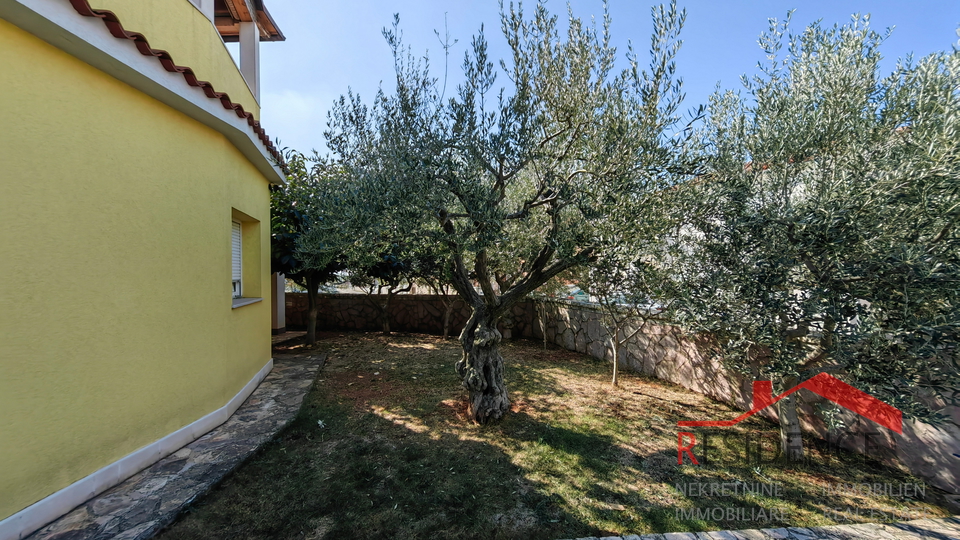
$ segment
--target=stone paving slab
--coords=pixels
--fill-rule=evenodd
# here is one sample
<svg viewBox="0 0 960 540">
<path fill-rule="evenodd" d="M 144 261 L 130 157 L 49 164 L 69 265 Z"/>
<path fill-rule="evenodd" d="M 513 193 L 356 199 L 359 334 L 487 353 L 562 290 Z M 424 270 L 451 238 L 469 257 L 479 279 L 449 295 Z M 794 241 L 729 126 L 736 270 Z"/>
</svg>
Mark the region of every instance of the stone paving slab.
<svg viewBox="0 0 960 540">
<path fill-rule="evenodd" d="M 692 532 L 618 536 L 599 539 L 593 537 L 581 538 L 576 540 L 762 540 L 960 540 L 960 516 L 954 516 L 949 518 L 923 519 L 899 523 L 885 524 L 878 523 L 801 528 L 756 529 L 731 531 Z"/>
<path fill-rule="evenodd" d="M 311 388 L 326 358 L 326 354 L 313 356 L 276 356 L 272 370 L 256 389 L 225 423 L 174 453 L 89 501 L 31 535 L 25 540 L 146 540 L 173 521 L 181 511 L 237 467 L 295 417 L 305 396 Z"/>
<path fill-rule="evenodd" d="M 293 340 L 302 336 L 306 334 L 306 331 L 288 330 L 280 334 L 276 334 L 272 335 L 272 345 L 276 345 L 284 342 Z"/>
</svg>

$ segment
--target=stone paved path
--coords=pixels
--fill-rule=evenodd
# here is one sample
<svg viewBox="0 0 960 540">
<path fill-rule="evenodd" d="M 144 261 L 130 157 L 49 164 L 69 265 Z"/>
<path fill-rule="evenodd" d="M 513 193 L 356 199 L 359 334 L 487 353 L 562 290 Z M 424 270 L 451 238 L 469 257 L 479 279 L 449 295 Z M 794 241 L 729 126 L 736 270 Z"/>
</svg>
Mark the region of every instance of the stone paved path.
<svg viewBox="0 0 960 540">
<path fill-rule="evenodd" d="M 691 533 L 675 533 L 605 537 L 600 538 L 592 537 L 582 538 L 576 540 L 921 540 L 960 540 L 960 515 L 949 518 L 935 519 L 926 519 L 890 524 L 867 524 L 845 525 L 804 528 L 757 529 L 749 530 L 722 531 Z"/>
<path fill-rule="evenodd" d="M 292 340 L 302 336 L 307 333 L 304 331 L 288 330 L 283 333 L 272 335 L 272 344 L 276 345 L 283 342 Z"/>
<path fill-rule="evenodd" d="M 178 451 L 165 458 L 29 536 L 26 540 L 145 540 L 173 521 L 177 514 L 238 466 L 258 448 L 294 418 L 325 359 L 325 355 L 311 356 L 275 356 L 273 369 L 258 387 L 225 423 Z"/>
</svg>

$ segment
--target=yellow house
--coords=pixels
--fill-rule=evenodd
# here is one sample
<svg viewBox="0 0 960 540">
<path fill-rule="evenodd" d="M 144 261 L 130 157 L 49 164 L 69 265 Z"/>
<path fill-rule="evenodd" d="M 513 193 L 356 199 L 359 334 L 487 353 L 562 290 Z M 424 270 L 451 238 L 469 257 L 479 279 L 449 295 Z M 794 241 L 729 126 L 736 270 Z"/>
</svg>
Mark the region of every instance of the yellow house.
<svg viewBox="0 0 960 540">
<path fill-rule="evenodd" d="M 224 422 L 272 368 L 270 340 L 269 185 L 283 182 L 277 153 L 259 124 L 259 41 L 284 39 L 260 0 L 1 0 L 0 5 L 0 403 L 0 539 L 19 539 Z M 233 62 L 224 41 L 240 41 L 240 68 Z"/>
</svg>

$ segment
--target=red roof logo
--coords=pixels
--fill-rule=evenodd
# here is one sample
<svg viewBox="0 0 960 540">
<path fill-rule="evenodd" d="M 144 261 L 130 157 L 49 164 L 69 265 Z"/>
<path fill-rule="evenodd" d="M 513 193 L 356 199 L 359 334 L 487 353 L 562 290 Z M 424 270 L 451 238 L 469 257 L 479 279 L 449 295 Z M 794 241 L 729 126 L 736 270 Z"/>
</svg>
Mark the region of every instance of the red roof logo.
<svg viewBox="0 0 960 540">
<path fill-rule="evenodd" d="M 898 433 L 902 433 L 902 415 L 901 411 L 838 379 L 827 373 L 820 373 L 777 396 L 772 396 L 772 381 L 753 381 L 753 406 L 751 410 L 732 420 L 694 421 L 678 421 L 678 427 L 725 427 L 735 425 L 800 389 L 807 389 L 857 414 Z"/>
</svg>

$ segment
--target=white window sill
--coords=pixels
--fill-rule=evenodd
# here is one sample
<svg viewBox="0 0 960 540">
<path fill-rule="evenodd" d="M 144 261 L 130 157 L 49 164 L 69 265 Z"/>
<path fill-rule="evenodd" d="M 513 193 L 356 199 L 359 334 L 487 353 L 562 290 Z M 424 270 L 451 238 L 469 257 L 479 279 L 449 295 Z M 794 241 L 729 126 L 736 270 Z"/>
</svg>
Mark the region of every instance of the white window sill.
<svg viewBox="0 0 960 540">
<path fill-rule="evenodd" d="M 239 298 L 232 298 L 232 307 L 233 309 L 244 306 L 259 302 L 263 300 L 262 298 L 250 297 L 243 297 Z"/>
</svg>

